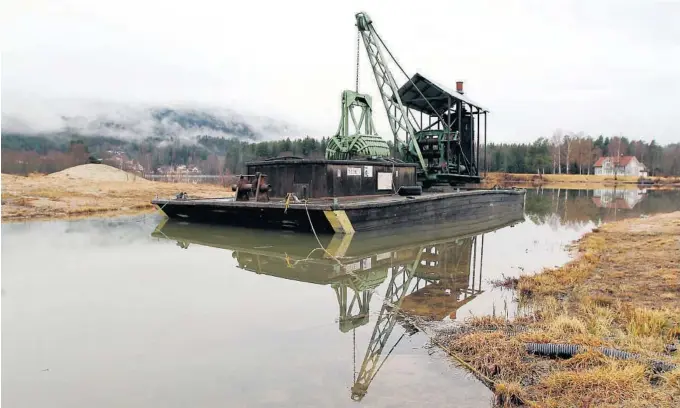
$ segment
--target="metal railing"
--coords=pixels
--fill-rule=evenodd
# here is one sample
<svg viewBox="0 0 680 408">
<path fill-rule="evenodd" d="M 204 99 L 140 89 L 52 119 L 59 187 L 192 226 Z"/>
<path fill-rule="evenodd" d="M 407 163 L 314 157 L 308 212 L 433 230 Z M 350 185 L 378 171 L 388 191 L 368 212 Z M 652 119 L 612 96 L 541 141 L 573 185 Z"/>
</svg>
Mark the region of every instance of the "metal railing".
<svg viewBox="0 0 680 408">
<path fill-rule="evenodd" d="M 203 184 L 209 184 L 220 185 L 224 187 L 230 186 L 238 181 L 239 175 L 206 175 L 184 174 L 148 174 L 143 177 L 152 181 L 156 181 L 174 183 Z"/>
</svg>

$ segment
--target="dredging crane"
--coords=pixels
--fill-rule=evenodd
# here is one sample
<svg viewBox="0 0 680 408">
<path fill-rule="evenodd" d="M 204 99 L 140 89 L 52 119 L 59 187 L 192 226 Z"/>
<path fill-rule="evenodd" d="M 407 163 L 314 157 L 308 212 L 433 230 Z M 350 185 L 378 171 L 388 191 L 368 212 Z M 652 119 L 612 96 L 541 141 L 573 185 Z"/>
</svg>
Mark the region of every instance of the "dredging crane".
<svg viewBox="0 0 680 408">
<path fill-rule="evenodd" d="M 343 91 L 341 122 L 337 133 L 331 138 L 326 154 L 327 159 L 350 159 L 354 157 L 368 157 L 409 162 L 418 164 L 417 179 L 424 189 L 434 185 L 447 184 L 476 183 L 480 181 L 479 163 L 481 134 L 480 123 L 484 121 L 484 141 L 486 145 L 486 116 L 488 111 L 464 95 L 462 82 L 457 82 L 457 91 L 452 91 L 418 73 L 412 76 L 407 75 L 377 32 L 371 19 L 365 11 L 355 14 L 358 32 L 357 45 L 357 82 L 356 91 Z M 369 95 L 359 93 L 358 87 L 359 65 L 359 45 L 362 39 L 385 109 L 394 139 L 394 150 L 390 152 L 387 143 L 375 133 L 372 117 L 372 103 Z M 388 56 L 407 79 L 406 83 L 399 87 L 388 65 Z M 361 115 L 358 122 L 352 110 L 357 107 L 361 107 Z M 350 128 L 350 117 L 355 129 L 353 133 Z"/>
</svg>

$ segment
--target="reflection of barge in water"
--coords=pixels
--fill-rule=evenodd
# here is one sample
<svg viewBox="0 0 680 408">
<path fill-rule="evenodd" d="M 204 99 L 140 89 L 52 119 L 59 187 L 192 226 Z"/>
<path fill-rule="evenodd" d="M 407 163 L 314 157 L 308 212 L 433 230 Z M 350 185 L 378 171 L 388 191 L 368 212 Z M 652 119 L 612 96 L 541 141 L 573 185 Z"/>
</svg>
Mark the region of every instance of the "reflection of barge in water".
<svg viewBox="0 0 680 408">
<path fill-rule="evenodd" d="M 484 238 L 485 233 L 522 222 L 525 218 L 507 214 L 503 217 L 444 225 L 419 234 L 401 234 L 390 231 L 378 231 L 348 235 L 319 236 L 320 243 L 327 248 L 328 253 L 316 249 L 319 244 L 312 235 L 272 231 L 254 231 L 249 229 L 220 227 L 165 220 L 157 227 L 151 236 L 176 241 L 179 247 L 189 250 L 193 244 L 231 250 L 239 268 L 261 274 L 319 285 L 329 285 L 335 293 L 339 308 L 339 328 L 344 334 L 368 323 L 370 318 L 369 306 L 376 289 L 385 283 L 381 311 L 374 317 L 375 325 L 359 371 L 355 373 L 355 379 L 352 388 L 352 399 L 359 400 L 364 397 L 379 368 L 389 356 L 389 351 L 381 363 L 380 358 L 396 323 L 400 323 L 407 331 L 397 339 L 393 349 L 406 334 L 417 332 L 398 310 L 428 319 L 440 320 L 448 316 L 454 319 L 456 311 L 481 293 Z"/>
<path fill-rule="evenodd" d="M 523 221 L 523 215 L 506 214 L 501 217 L 443 225 L 417 234 L 401 234 L 394 231 L 377 231 L 366 233 L 319 236 L 319 243 L 313 235 L 273 231 L 257 231 L 239 228 L 229 228 L 165 220 L 157 227 L 151 236 L 176 241 L 179 247 L 189 250 L 192 244 L 230 250 L 239 268 L 261 274 L 320 285 L 329 285 L 335 293 L 339 308 L 339 328 L 341 332 L 349 332 L 368 323 L 370 318 L 369 306 L 376 289 L 385 283 L 381 309 L 375 318 L 375 325 L 360 368 L 355 374 L 351 398 L 360 401 L 365 395 L 379 368 L 389 356 L 391 351 L 380 361 L 381 355 L 397 322 L 404 326 L 405 332 L 396 341 L 392 351 L 406 334 L 418 332 L 399 312 L 439 320 L 449 316 L 453 318 L 457 310 L 481 293 L 484 234 Z M 329 253 L 317 249 L 320 242 Z"/>
<path fill-rule="evenodd" d="M 471 269 L 472 237 L 521 222 L 523 217 L 506 216 L 489 220 L 442 225 L 435 229 L 416 234 L 399 233 L 399 230 L 379 231 L 349 235 L 341 234 L 318 236 L 326 251 L 319 249 L 319 243 L 313 235 L 271 231 L 262 231 L 240 228 L 185 223 L 172 220 L 163 220 L 151 236 L 176 241 L 179 247 L 187 249 L 193 244 L 229 250 L 241 269 L 281 278 L 321 285 L 335 285 L 345 281 L 353 288 L 375 288 L 388 278 L 390 268 L 408 265 L 415 278 L 427 280 L 431 284 L 442 279 L 467 285 L 467 276 Z M 441 318 L 446 315 L 439 312 L 435 318 Z M 449 311 L 452 305 L 449 301 Z"/>
</svg>

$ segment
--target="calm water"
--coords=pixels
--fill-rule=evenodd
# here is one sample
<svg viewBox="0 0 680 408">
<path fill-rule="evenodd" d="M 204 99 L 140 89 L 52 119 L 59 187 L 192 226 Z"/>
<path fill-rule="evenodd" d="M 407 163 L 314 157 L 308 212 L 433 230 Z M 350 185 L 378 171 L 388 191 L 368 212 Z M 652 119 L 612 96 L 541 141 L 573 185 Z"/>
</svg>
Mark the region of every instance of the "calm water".
<svg viewBox="0 0 680 408">
<path fill-rule="evenodd" d="M 570 256 L 564 247 L 601 222 L 680 209 L 680 192 L 531 190 L 527 195 L 525 219 L 492 226 L 483 231 L 451 225 L 428 234 L 410 234 L 348 239 L 322 237 L 323 244 L 340 259 L 340 263 L 323 256 L 312 236 L 258 232 L 164 222 L 160 217 L 11 224 L 2 225 L 2 405 L 14 407 L 143 407 L 332 406 L 399 407 L 417 403 L 436 406 L 489 407 L 491 395 L 485 387 L 426 345 L 426 335 L 414 332 L 383 304 L 384 298 L 425 319 L 462 320 L 473 314 L 513 311 L 512 292 L 491 288 L 489 281 L 564 263 Z"/>
</svg>

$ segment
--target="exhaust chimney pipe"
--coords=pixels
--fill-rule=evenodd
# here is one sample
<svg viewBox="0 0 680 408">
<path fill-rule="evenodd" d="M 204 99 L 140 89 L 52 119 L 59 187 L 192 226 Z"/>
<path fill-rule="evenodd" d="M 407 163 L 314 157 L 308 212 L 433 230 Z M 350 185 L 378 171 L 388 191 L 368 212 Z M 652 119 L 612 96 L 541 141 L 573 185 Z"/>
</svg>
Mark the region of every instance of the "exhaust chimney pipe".
<svg viewBox="0 0 680 408">
<path fill-rule="evenodd" d="M 463 85 L 463 81 L 457 81 L 456 84 L 456 91 L 461 94 L 464 94 Z"/>
</svg>

